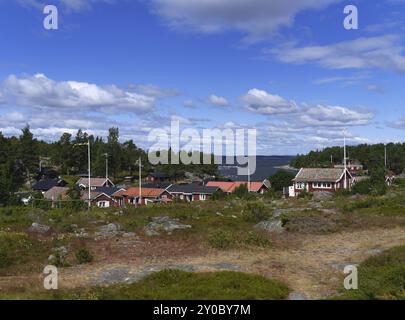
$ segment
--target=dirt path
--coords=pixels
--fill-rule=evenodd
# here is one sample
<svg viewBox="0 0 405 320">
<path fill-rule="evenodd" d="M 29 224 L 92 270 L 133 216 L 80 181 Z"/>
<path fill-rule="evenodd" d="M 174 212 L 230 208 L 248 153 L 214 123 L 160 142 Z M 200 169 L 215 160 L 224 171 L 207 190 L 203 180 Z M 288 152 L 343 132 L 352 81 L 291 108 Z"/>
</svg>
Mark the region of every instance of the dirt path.
<svg viewBox="0 0 405 320">
<path fill-rule="evenodd" d="M 355 264 L 359 263 L 368 257 L 390 247 L 405 244 L 405 228 L 395 228 L 393 229 L 379 229 L 340 233 L 325 235 L 283 235 L 274 241 L 275 245 L 267 249 L 247 250 L 217 251 L 196 250 L 196 254 L 188 254 L 172 255 L 160 255 L 157 260 L 152 251 L 147 254 L 139 255 L 139 250 L 135 244 L 131 245 L 131 241 L 145 246 L 141 239 L 132 240 L 128 239 L 126 244 L 121 243 L 112 248 L 116 255 L 111 255 L 110 260 L 107 251 L 103 257 L 92 264 L 64 269 L 60 271 L 60 287 L 69 288 L 92 285 L 113 279 L 123 281 L 136 279 L 167 266 L 178 267 L 185 270 L 198 271 L 204 271 L 228 269 L 256 273 L 271 278 L 282 280 L 289 284 L 293 291 L 312 299 L 323 298 L 334 293 L 342 286 L 341 279 L 345 264 Z M 0 279 L 2 286 L 10 279 Z"/>
</svg>

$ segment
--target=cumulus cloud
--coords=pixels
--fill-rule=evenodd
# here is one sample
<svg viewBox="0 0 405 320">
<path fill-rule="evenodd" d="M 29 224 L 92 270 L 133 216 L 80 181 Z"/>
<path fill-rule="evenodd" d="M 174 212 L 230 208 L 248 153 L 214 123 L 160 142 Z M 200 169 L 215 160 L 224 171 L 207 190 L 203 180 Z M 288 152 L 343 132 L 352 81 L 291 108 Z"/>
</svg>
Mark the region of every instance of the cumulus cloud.
<svg viewBox="0 0 405 320">
<path fill-rule="evenodd" d="M 101 111 L 113 108 L 118 108 L 133 112 L 142 112 L 151 111 L 154 106 L 154 98 L 146 95 L 126 91 L 114 85 L 102 86 L 85 82 L 69 81 L 55 81 L 42 74 L 37 74 L 33 76 L 18 77 L 13 74 L 6 78 L 2 85 L 3 91 L 7 99 L 15 99 L 19 104 L 46 108 L 91 109 Z"/>
<path fill-rule="evenodd" d="M 240 31 L 246 35 L 246 40 L 251 41 L 260 40 L 278 30 L 280 27 L 292 25 L 295 17 L 300 11 L 311 9 L 321 9 L 330 4 L 340 0 L 291 0 L 287 1 L 281 0 L 207 0 L 203 1 L 183 0 L 152 0 L 153 11 L 164 19 L 171 27 L 181 31 L 191 31 L 205 33 L 215 33 L 232 30 Z"/>
<path fill-rule="evenodd" d="M 317 105 L 317 106 L 307 108 L 299 118 L 299 120 L 302 124 L 310 126 L 336 126 L 340 127 L 349 126 L 359 126 L 368 124 L 373 117 L 373 115 L 371 112 L 363 111 L 364 112 L 352 110 L 344 107 L 338 106 Z"/>
<path fill-rule="evenodd" d="M 363 69 L 374 68 L 399 71 L 400 72 L 405 72 L 405 57 L 403 54 L 405 47 L 400 44 L 400 37 L 395 35 L 387 35 L 383 36 L 359 38 L 357 39 L 324 46 L 306 46 L 300 47 L 290 43 L 274 49 L 265 50 L 265 52 L 274 55 L 282 62 L 299 64 L 310 63 L 316 63 L 326 68 L 335 69 Z"/>
<path fill-rule="evenodd" d="M 222 107 L 226 106 L 230 105 L 229 104 L 226 98 L 222 97 L 212 94 L 208 97 L 208 102 L 214 105 L 218 106 L 222 106 Z"/>
<path fill-rule="evenodd" d="M 295 129 L 299 130 L 303 127 L 331 127 L 360 126 L 368 124 L 374 116 L 372 112 L 363 110 L 354 110 L 341 106 L 321 105 L 321 104 L 313 106 L 305 104 L 298 105 L 293 101 L 287 100 L 278 95 L 270 94 L 264 90 L 252 89 L 241 99 L 245 104 L 245 109 L 249 111 L 265 115 L 277 115 L 280 117 L 288 118 L 289 122 L 289 130 Z"/>
<path fill-rule="evenodd" d="M 245 107 L 247 110 L 261 114 L 268 115 L 284 114 L 291 113 L 296 111 L 297 107 L 295 102 L 286 100 L 280 96 L 271 94 L 263 90 L 255 89 L 250 89 L 247 94 L 242 97 L 242 101 L 245 103 Z"/>
</svg>

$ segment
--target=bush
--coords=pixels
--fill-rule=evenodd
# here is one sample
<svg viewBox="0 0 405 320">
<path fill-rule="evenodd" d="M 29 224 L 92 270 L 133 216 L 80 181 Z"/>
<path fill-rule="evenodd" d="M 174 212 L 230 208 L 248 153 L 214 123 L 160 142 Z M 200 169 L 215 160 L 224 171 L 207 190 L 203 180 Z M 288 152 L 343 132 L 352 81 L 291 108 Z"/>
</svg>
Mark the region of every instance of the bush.
<svg viewBox="0 0 405 320">
<path fill-rule="evenodd" d="M 352 189 L 352 193 L 354 194 L 367 195 L 371 193 L 372 187 L 370 180 L 364 180 L 357 183 L 355 183 Z"/>
<path fill-rule="evenodd" d="M 219 190 L 217 191 L 215 191 L 212 195 L 210 199 L 214 201 L 221 200 L 223 200 L 226 196 L 226 195 L 223 191 Z"/>
<path fill-rule="evenodd" d="M 227 233 L 223 231 L 219 231 L 212 233 L 209 237 L 208 242 L 211 247 L 218 249 L 227 249 L 231 247 L 234 243 L 235 242 L 231 234 Z"/>
<path fill-rule="evenodd" d="M 247 202 L 243 210 L 242 217 L 245 221 L 252 222 L 259 222 L 268 219 L 270 215 L 268 210 L 264 204 L 260 202 Z"/>
<path fill-rule="evenodd" d="M 313 195 L 314 194 L 309 193 L 308 191 L 304 189 L 304 190 L 299 193 L 298 198 L 299 199 L 310 199 L 308 200 L 312 199 Z"/>
<path fill-rule="evenodd" d="M 285 187 L 289 187 L 292 183 L 292 179 L 296 176 L 292 173 L 284 170 L 279 170 L 276 174 L 272 175 L 269 179 L 271 183 L 271 187 L 276 191 L 283 191 L 284 186 Z"/>
<path fill-rule="evenodd" d="M 250 231 L 247 236 L 243 241 L 243 244 L 250 246 L 264 247 L 268 247 L 270 244 L 270 240 L 267 238 L 255 232 L 251 231 Z"/>
<path fill-rule="evenodd" d="M 81 248 L 76 251 L 75 256 L 78 263 L 81 264 L 89 263 L 93 261 L 93 257 L 89 250 L 85 248 Z"/>
<path fill-rule="evenodd" d="M 53 255 L 52 259 L 48 262 L 51 262 L 49 263 L 57 267 L 68 267 L 69 265 L 66 261 L 65 257 L 62 253 L 58 252 L 55 252 Z"/>
</svg>

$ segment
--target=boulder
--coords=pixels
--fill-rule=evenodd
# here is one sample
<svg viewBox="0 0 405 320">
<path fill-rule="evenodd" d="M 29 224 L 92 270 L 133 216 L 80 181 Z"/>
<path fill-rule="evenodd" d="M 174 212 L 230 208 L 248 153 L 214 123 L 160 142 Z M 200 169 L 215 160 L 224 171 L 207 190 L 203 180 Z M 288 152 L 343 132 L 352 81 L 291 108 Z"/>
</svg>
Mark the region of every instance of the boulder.
<svg viewBox="0 0 405 320">
<path fill-rule="evenodd" d="M 314 192 L 313 195 L 313 200 L 318 201 L 330 200 L 333 197 L 333 193 L 331 192 Z"/>
<path fill-rule="evenodd" d="M 171 218 L 167 216 L 158 216 L 160 217 L 155 217 L 151 218 L 152 222 L 151 222 L 147 225 L 144 228 L 145 234 L 149 236 L 159 235 L 159 232 L 162 231 L 166 232 L 170 234 L 175 230 L 182 229 L 187 229 L 192 227 L 189 225 L 181 224 L 178 219 Z"/>
<path fill-rule="evenodd" d="M 259 223 L 255 225 L 255 228 L 263 230 L 270 232 L 282 232 L 285 230 L 280 219 L 270 219 L 272 220 L 267 220 L 260 222 Z"/>
<path fill-rule="evenodd" d="M 28 232 L 34 233 L 43 234 L 43 235 L 51 233 L 51 231 L 52 231 L 50 226 L 45 225 L 34 222 L 28 229 Z"/>
<path fill-rule="evenodd" d="M 106 237 L 110 236 L 114 236 L 120 234 L 121 229 L 121 225 L 117 223 L 109 223 L 109 224 L 101 226 L 97 229 L 100 231 L 96 232 L 97 237 L 98 236 L 106 236 Z"/>
</svg>

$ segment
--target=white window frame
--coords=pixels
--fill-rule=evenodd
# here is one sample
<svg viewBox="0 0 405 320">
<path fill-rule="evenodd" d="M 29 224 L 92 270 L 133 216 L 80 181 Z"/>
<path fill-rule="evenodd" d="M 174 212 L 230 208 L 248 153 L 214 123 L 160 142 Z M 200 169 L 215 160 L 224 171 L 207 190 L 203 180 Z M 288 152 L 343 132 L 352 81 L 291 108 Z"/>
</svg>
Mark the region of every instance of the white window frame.
<svg viewBox="0 0 405 320">
<path fill-rule="evenodd" d="M 332 189 L 332 183 L 328 182 L 314 182 L 312 185 L 314 189 Z"/>
<path fill-rule="evenodd" d="M 302 190 L 306 189 L 306 183 L 304 182 L 296 182 L 296 189 L 298 190 Z"/>
</svg>

